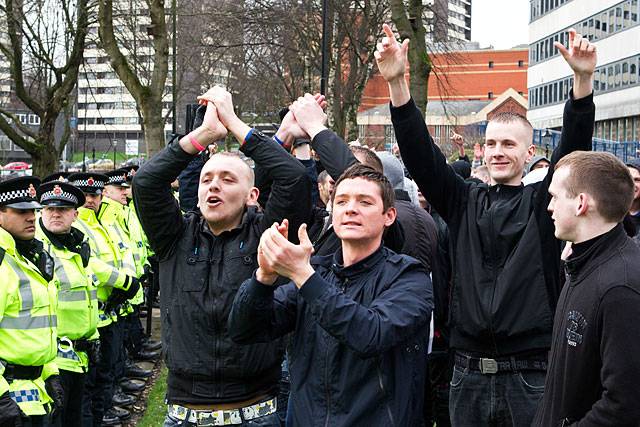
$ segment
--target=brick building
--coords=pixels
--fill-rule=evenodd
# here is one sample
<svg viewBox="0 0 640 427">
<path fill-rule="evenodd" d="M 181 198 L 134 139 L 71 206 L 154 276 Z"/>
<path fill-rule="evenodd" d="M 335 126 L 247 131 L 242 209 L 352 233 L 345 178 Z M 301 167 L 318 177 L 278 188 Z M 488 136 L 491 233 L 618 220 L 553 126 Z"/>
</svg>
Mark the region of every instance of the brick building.
<svg viewBox="0 0 640 427">
<path fill-rule="evenodd" d="M 498 111 L 515 110 L 525 115 L 528 105 L 527 98 L 527 82 L 528 48 L 515 48 L 507 50 L 478 49 L 476 44 L 469 44 L 467 50 L 459 51 L 446 55 L 433 55 L 432 59 L 434 66 L 428 82 L 428 103 L 426 117 L 427 124 L 436 141 L 454 131 L 476 136 L 483 132 L 486 120 Z M 389 100 L 387 84 L 380 75 L 376 74 L 368 82 L 363 93 L 358 115 L 359 133 L 362 143 L 379 147 L 388 146 L 394 141 L 394 137 L 387 105 Z"/>
</svg>

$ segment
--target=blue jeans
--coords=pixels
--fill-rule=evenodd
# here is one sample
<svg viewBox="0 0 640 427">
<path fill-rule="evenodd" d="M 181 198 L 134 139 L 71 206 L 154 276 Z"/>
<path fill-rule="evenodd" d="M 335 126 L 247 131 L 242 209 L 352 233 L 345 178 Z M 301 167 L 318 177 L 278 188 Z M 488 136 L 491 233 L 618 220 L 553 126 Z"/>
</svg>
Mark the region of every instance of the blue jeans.
<svg viewBox="0 0 640 427">
<path fill-rule="evenodd" d="M 237 424 L 234 426 L 247 427 L 281 427 L 280 419 L 277 413 L 275 413 L 258 418 L 248 421 L 246 421 L 241 424 Z M 167 415 L 164 422 L 163 427 L 196 427 L 197 424 L 179 420 Z"/>
<path fill-rule="evenodd" d="M 455 366 L 450 386 L 449 407 L 452 427 L 503 426 L 529 427 L 532 422 L 544 390 L 546 371 L 525 370 L 514 372 L 504 372 L 486 375 L 476 371 Z"/>
</svg>

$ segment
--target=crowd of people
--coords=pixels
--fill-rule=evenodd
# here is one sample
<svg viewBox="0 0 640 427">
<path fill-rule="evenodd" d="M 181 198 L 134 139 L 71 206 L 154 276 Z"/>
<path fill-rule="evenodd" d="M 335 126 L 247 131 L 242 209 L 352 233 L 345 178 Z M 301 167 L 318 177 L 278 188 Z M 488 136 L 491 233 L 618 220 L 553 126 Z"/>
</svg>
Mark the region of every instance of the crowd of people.
<svg viewBox="0 0 640 427">
<path fill-rule="evenodd" d="M 555 45 L 574 74 L 573 87 L 565 105 L 560 143 L 550 158 L 536 155 L 531 124 L 518 113 L 502 112 L 488 120 L 484 145 L 475 147 L 472 162 L 465 153 L 463 136 L 452 133 L 451 140 L 459 149 L 459 160 L 449 163 L 431 137 L 406 81 L 408 39 L 400 44 L 387 24 L 375 54 L 379 72 L 388 83 L 397 150 L 389 154 L 346 142 L 326 126 L 325 97 L 306 93 L 281 112 L 281 125 L 272 138 L 249 126 L 236 115 L 231 94 L 217 86 L 197 98 L 200 104 L 192 131 L 164 149 L 140 168 L 97 174 L 10 179 L 0 184 L 0 273 L 0 427 L 24 425 L 99 426 L 122 421 L 127 372 L 144 371 L 129 361 L 155 357 L 159 343 L 146 340 L 140 324 L 141 283 L 158 280 L 163 354 L 168 371 L 164 427 L 237 425 L 242 426 L 640 426 L 640 364 L 633 362 L 640 349 L 640 330 L 634 322 L 640 313 L 640 249 L 634 237 L 640 227 L 640 163 L 625 164 L 610 154 L 590 152 L 594 125 L 593 76 L 597 60 L 595 45 L 570 29 L 569 46 Z M 240 153 L 218 152 L 216 143 L 231 133 L 240 144 Z M 179 180 L 179 197 L 171 185 Z"/>
</svg>

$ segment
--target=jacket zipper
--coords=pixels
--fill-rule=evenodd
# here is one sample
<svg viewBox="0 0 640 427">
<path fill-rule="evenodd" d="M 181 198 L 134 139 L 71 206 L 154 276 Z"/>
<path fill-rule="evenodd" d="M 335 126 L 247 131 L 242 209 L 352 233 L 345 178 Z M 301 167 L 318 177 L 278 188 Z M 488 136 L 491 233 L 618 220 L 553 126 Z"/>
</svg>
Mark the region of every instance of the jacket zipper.
<svg viewBox="0 0 640 427">
<path fill-rule="evenodd" d="M 393 416 L 386 394 L 385 390 L 382 376 L 382 372 L 380 370 L 380 365 L 381 364 L 377 363 L 377 369 L 379 384 L 379 386 L 385 400 L 385 407 L 387 411 L 388 417 L 389 415 L 390 424 L 391 426 L 395 426 L 395 422 Z"/>
<path fill-rule="evenodd" d="M 329 387 L 329 370 L 328 366 L 329 366 L 328 360 L 329 352 L 329 346 L 327 342 L 327 345 L 325 355 L 325 387 L 327 407 L 327 412 L 325 422 L 325 427 L 329 427 L 329 421 L 331 410 L 330 392 Z"/>
<path fill-rule="evenodd" d="M 490 315 L 492 308 L 496 290 L 497 282 L 497 277 L 495 261 L 497 259 L 497 255 L 495 249 L 495 230 L 494 226 L 493 213 L 490 205 L 489 209 L 490 231 L 491 253 L 491 257 L 494 261 L 492 264 L 493 286 L 491 302 L 489 307 L 489 328 L 491 339 L 493 345 L 494 351 L 497 355 L 498 352 L 493 325 L 493 319 Z M 500 191 L 501 186 L 500 188 L 499 184 L 496 188 L 496 196 L 497 196 Z M 496 204 L 498 201 L 496 197 L 496 199 Z"/>
</svg>

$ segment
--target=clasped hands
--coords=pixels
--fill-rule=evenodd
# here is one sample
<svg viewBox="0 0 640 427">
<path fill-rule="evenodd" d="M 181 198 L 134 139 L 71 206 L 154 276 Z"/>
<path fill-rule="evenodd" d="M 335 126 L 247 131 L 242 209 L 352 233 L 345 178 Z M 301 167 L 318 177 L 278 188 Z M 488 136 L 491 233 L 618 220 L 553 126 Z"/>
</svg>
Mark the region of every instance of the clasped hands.
<svg viewBox="0 0 640 427">
<path fill-rule="evenodd" d="M 272 285 L 276 280 L 278 276 L 288 277 L 299 288 L 315 273 L 310 263 L 310 259 L 313 252 L 313 246 L 308 236 L 306 224 L 301 225 L 298 231 L 298 235 L 300 243 L 296 245 L 288 241 L 289 223 L 285 218 L 281 224 L 275 223 L 262 234 L 258 249 L 258 261 L 259 267 L 256 273 L 256 280 L 266 285 Z"/>
</svg>

